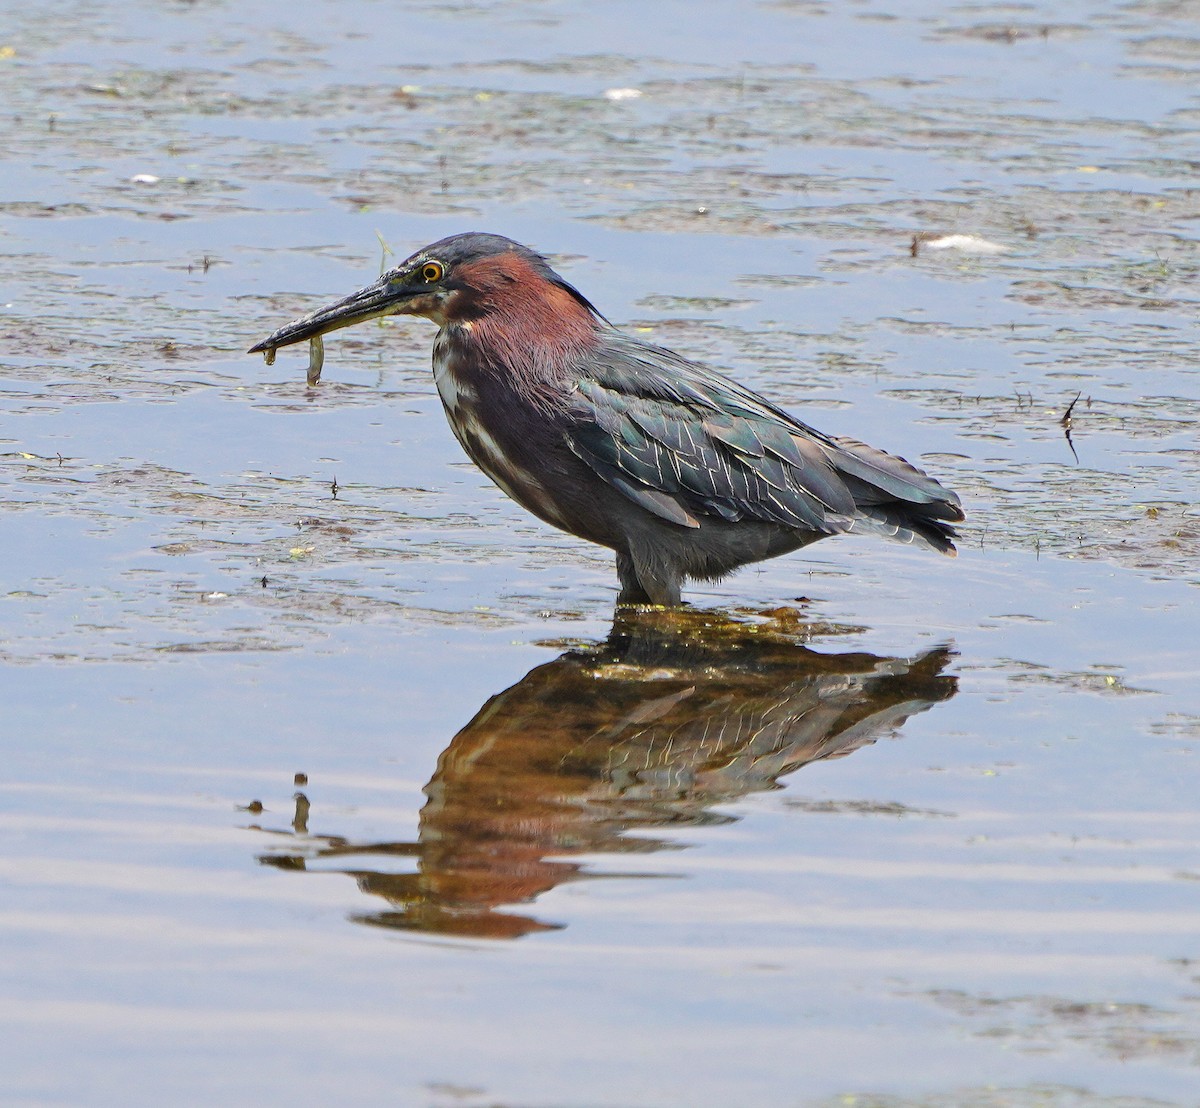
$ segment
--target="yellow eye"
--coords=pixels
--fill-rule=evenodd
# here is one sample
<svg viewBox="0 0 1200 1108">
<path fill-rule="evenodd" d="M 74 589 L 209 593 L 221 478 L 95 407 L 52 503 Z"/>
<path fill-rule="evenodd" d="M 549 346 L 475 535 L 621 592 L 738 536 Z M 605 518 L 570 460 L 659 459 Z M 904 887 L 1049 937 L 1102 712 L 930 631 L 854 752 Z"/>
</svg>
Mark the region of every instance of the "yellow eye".
<svg viewBox="0 0 1200 1108">
<path fill-rule="evenodd" d="M 428 283 L 433 283 L 438 281 L 444 276 L 444 268 L 441 263 L 434 261 L 429 261 L 422 266 L 420 272 L 422 278 Z"/>
</svg>

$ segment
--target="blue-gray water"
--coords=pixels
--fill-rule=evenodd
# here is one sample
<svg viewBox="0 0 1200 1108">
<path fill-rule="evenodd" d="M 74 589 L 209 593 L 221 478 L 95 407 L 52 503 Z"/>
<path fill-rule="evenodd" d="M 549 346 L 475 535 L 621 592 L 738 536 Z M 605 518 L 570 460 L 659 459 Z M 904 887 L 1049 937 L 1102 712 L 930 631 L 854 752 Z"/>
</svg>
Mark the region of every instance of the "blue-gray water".
<svg viewBox="0 0 1200 1108">
<path fill-rule="evenodd" d="M 392 1103 L 425 1107 L 1195 1105 L 1200 1087 L 1200 809 L 1196 804 L 1200 717 L 1200 407 L 1196 315 L 1200 11 L 1194 4 L 682 3 L 63 3 L 7 9 L 0 25 L 0 633 L 0 1023 L 0 1099 L 7 1103 Z M 280 323 L 371 280 L 382 258 L 466 228 L 500 231 L 545 250 L 614 323 L 721 366 L 823 428 L 906 454 L 961 491 L 970 514 L 956 562 L 869 540 L 837 540 L 690 592 L 697 614 L 607 647 L 616 581 L 607 557 L 526 517 L 464 459 L 446 427 L 429 375 L 429 325 L 394 321 L 330 336 L 323 386 L 306 390 L 304 352 L 283 350 L 272 368 L 241 352 Z M 1001 245 L 999 254 L 929 247 L 946 232 Z M 1073 457 L 1059 419 L 1076 394 Z"/>
</svg>

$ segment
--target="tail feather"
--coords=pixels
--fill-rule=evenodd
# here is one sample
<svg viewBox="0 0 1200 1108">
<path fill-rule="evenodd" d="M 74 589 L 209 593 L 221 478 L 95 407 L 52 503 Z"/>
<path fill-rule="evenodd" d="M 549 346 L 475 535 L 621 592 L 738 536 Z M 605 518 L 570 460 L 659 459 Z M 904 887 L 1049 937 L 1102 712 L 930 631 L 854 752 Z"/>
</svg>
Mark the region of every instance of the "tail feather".
<svg viewBox="0 0 1200 1108">
<path fill-rule="evenodd" d="M 951 524 L 965 519 L 957 495 L 908 461 L 850 438 L 840 437 L 835 440 L 840 449 L 829 458 L 851 491 L 858 511 L 848 531 L 871 532 L 903 543 L 920 545 L 951 556 L 957 553 L 953 541 L 957 534 Z"/>
<path fill-rule="evenodd" d="M 889 506 L 862 507 L 847 529 L 847 533 L 871 533 L 902 543 L 921 546 L 952 557 L 958 553 L 952 540 L 957 536 L 955 531 L 949 524 L 937 519 L 921 518 L 911 507 L 906 511 L 901 505 Z"/>
<path fill-rule="evenodd" d="M 962 521 L 964 517 L 957 495 L 905 459 L 885 452 L 848 437 L 836 437 L 835 441 L 841 449 L 829 459 L 850 486 L 860 508 L 898 504 L 906 505 L 919 519 L 936 520 L 950 523 Z"/>
</svg>

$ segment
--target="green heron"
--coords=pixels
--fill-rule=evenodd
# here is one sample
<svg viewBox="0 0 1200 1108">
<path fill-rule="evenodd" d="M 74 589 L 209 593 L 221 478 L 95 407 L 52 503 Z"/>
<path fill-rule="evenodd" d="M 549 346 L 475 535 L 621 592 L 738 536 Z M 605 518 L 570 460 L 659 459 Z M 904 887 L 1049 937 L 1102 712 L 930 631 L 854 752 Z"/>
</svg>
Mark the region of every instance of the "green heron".
<svg viewBox="0 0 1200 1108">
<path fill-rule="evenodd" d="M 786 553 L 831 535 L 865 530 L 953 555 L 953 523 L 964 519 L 958 496 L 908 462 L 854 440 L 822 434 L 713 369 L 618 331 L 538 253 L 500 235 L 467 233 L 447 237 L 418 251 L 367 287 L 278 329 L 250 352 L 267 352 L 373 318 L 395 314 L 423 315 L 440 327 L 433 346 L 433 373 L 451 428 L 468 455 L 504 492 L 546 523 L 615 551 L 620 604 L 678 605 L 685 579 L 717 580 L 739 566 Z"/>
</svg>

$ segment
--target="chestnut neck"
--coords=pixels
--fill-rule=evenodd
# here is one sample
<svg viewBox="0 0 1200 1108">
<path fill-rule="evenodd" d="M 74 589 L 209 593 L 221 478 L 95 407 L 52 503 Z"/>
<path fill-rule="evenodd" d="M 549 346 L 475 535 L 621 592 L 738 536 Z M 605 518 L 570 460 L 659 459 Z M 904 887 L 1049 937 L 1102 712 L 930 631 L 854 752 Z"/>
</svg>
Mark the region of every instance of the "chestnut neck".
<svg viewBox="0 0 1200 1108">
<path fill-rule="evenodd" d="M 561 387 L 573 375 L 580 360 L 599 343 L 601 322 L 566 286 L 549 279 L 517 254 L 502 254 L 461 265 L 455 274 L 457 290 L 444 307 L 445 327 L 465 338 L 484 372 L 502 372 L 522 391 L 542 392 L 547 388 Z"/>
</svg>

